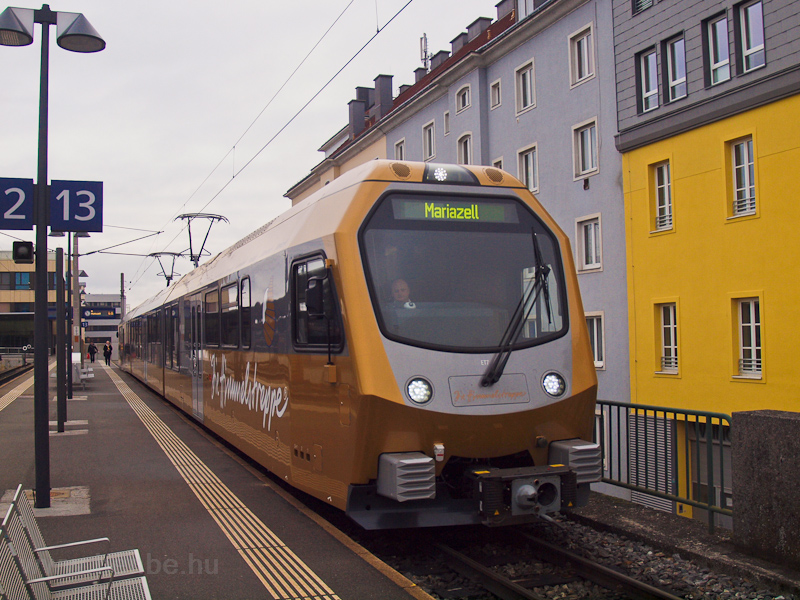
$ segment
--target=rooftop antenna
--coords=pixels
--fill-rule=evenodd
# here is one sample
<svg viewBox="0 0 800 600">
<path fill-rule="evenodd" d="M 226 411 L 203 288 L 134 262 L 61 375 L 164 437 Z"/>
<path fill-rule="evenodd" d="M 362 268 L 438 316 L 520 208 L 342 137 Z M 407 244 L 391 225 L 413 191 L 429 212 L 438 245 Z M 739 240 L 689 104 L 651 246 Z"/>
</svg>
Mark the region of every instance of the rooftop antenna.
<svg viewBox="0 0 800 600">
<path fill-rule="evenodd" d="M 206 213 L 188 213 L 177 216 L 175 220 L 182 219 L 187 220 L 189 235 L 189 243 L 190 241 L 189 254 L 190 259 L 194 264 L 196 269 L 199 265 L 199 261 L 205 249 L 205 245 L 211 228 L 216 221 L 223 221 L 229 223 L 228 219 L 221 215 Z M 194 253 L 193 246 L 191 224 L 194 219 L 205 219 L 210 222 L 203 241 L 198 252 Z M 210 254 L 206 251 L 206 255 Z"/>
<path fill-rule="evenodd" d="M 430 62 L 431 56 L 428 51 L 428 45 L 427 34 L 423 32 L 423 35 L 420 39 L 420 59 L 427 72 L 430 71 Z"/>
<path fill-rule="evenodd" d="M 158 252 L 147 255 L 150 257 L 157 259 L 162 270 L 162 272 L 157 274 L 160 276 L 165 276 L 167 288 L 169 286 L 172 280 L 176 275 L 180 275 L 179 273 L 175 273 L 174 269 L 175 265 L 175 259 L 181 256 L 181 253 L 167 252 Z M 168 258 L 172 259 L 171 267 L 169 273 L 168 273 L 162 262 L 162 257 Z"/>
</svg>

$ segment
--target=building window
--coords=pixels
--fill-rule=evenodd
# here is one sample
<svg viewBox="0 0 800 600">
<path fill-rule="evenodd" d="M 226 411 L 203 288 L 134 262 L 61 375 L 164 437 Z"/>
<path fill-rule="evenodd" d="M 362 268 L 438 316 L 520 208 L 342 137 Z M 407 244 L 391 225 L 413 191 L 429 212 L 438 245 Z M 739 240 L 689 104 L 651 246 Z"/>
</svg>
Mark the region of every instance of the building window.
<svg viewBox="0 0 800 600">
<path fill-rule="evenodd" d="M 602 313 L 586 313 L 585 317 L 594 361 L 595 368 L 600 369 L 605 368 L 604 357 L 604 326 Z"/>
<path fill-rule="evenodd" d="M 726 15 L 724 14 L 708 21 L 706 25 L 706 30 L 708 54 L 708 83 L 712 86 L 730 79 L 730 56 L 728 34 L 728 21 Z"/>
<path fill-rule="evenodd" d="M 534 65 L 532 60 L 516 70 L 516 108 L 518 114 L 535 107 Z"/>
<path fill-rule="evenodd" d="M 472 138 L 471 134 L 463 134 L 458 141 L 458 164 L 472 164 Z"/>
<path fill-rule="evenodd" d="M 492 166 L 498 169 L 502 170 L 503 168 L 503 158 L 501 157 L 496 159 L 492 161 Z"/>
<path fill-rule="evenodd" d="M 599 215 L 593 215 L 581 219 L 577 221 L 577 233 L 579 257 L 577 262 L 579 271 L 598 270 L 602 268 L 602 261 L 601 224 Z"/>
<path fill-rule="evenodd" d="M 443 118 L 443 132 L 444 136 L 445 136 L 449 135 L 450 131 L 450 113 L 449 111 L 445 111 Z"/>
<path fill-rule="evenodd" d="M 752 136 L 731 143 L 731 154 L 733 177 L 733 199 L 732 216 L 754 214 L 756 210 L 753 141 Z"/>
<path fill-rule="evenodd" d="M 538 159 L 537 146 L 533 145 L 518 152 L 518 168 L 519 178 L 532 193 L 538 191 Z"/>
<path fill-rule="evenodd" d="M 569 43 L 570 49 L 570 72 L 571 86 L 577 85 L 594 76 L 594 63 L 592 41 L 592 27 L 590 25 L 570 37 Z"/>
<path fill-rule="evenodd" d="M 399 161 L 405 160 L 405 141 L 404 139 L 395 143 L 394 150 L 394 156 L 395 160 L 401 160 Z"/>
<path fill-rule="evenodd" d="M 677 318 L 675 302 L 659 305 L 661 339 L 660 342 L 661 348 L 660 371 L 667 373 L 678 373 L 678 365 Z"/>
<path fill-rule="evenodd" d="M 517 7 L 518 21 L 523 19 L 534 11 L 534 0 L 516 0 Z"/>
<path fill-rule="evenodd" d="M 13 274 L 15 278 L 14 289 L 17 290 L 34 290 L 33 280 L 31 278 L 31 272 L 17 272 Z"/>
<path fill-rule="evenodd" d="M 648 8 L 653 5 L 653 0 L 632 0 L 632 12 L 634 15 Z"/>
<path fill-rule="evenodd" d="M 667 59 L 667 83 L 666 87 L 668 95 L 669 101 L 673 101 L 685 97 L 687 94 L 685 44 L 683 36 L 666 42 L 665 55 Z"/>
<path fill-rule="evenodd" d="M 657 63 L 656 49 L 652 48 L 647 50 L 639 55 L 637 76 L 639 92 L 640 112 L 646 112 L 654 109 L 659 106 Z"/>
<path fill-rule="evenodd" d="M 471 103 L 470 98 L 470 86 L 466 85 L 458 90 L 456 94 L 456 114 L 470 107 Z"/>
<path fill-rule="evenodd" d="M 573 127 L 573 151 L 575 171 L 575 178 L 581 178 L 590 175 L 598 170 L 597 145 L 597 129 L 596 120 L 591 121 Z"/>
<path fill-rule="evenodd" d="M 754 377 L 760 377 L 762 373 L 761 323 L 759 298 L 747 298 L 738 300 L 739 342 L 739 375 Z"/>
<path fill-rule="evenodd" d="M 673 223 L 670 163 L 669 161 L 656 165 L 654 169 L 655 191 L 655 230 L 665 230 L 672 229 Z"/>
<path fill-rule="evenodd" d="M 494 109 L 500 106 L 502 101 L 501 96 L 501 81 L 497 80 L 491 84 L 490 93 L 490 108 Z"/>
<path fill-rule="evenodd" d="M 435 157 L 435 122 L 431 122 L 423 126 L 423 157 L 426 161 Z"/>
<path fill-rule="evenodd" d="M 765 52 L 763 19 L 762 2 L 760 1 L 745 3 L 739 7 L 739 18 L 738 22 L 739 32 L 737 39 L 740 53 L 740 70 L 745 73 L 765 65 Z"/>
</svg>

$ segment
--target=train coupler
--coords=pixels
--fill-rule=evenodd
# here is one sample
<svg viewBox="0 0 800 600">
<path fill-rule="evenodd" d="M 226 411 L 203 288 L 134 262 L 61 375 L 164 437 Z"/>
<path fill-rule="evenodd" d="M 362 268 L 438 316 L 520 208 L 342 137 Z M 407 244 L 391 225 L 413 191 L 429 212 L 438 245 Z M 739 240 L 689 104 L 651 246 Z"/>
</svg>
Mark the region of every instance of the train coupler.
<svg viewBox="0 0 800 600">
<path fill-rule="evenodd" d="M 507 468 L 503 469 L 495 468 L 475 469 L 468 474 L 474 480 L 474 493 L 479 502 L 479 510 L 484 524 L 490 526 L 506 525 L 518 522 L 529 522 L 549 513 L 574 506 L 577 495 L 576 473 L 567 466 L 553 466 Z"/>
</svg>

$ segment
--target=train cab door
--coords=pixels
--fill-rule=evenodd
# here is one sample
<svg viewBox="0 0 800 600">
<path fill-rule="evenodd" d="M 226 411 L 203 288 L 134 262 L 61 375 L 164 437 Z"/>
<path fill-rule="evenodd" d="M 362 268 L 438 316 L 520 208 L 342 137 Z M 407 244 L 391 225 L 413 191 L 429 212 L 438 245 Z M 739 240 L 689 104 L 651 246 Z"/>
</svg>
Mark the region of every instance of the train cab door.
<svg viewBox="0 0 800 600">
<path fill-rule="evenodd" d="M 193 416 L 202 422 L 203 418 L 203 370 L 202 331 L 202 294 L 188 298 L 189 322 L 189 345 L 190 351 L 189 364 L 192 386 L 192 410 Z"/>
</svg>

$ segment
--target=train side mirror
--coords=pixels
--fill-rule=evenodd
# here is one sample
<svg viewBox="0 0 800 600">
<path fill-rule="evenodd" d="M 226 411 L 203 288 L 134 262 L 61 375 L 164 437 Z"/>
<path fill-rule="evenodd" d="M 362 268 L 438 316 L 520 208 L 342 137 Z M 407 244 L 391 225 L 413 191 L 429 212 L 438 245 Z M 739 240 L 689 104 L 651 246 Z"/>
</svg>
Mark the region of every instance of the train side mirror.
<svg viewBox="0 0 800 600">
<path fill-rule="evenodd" d="M 315 278 L 308 279 L 306 290 L 306 307 L 307 313 L 310 318 L 322 318 L 325 316 L 324 303 L 324 291 L 323 278 Z"/>
</svg>

